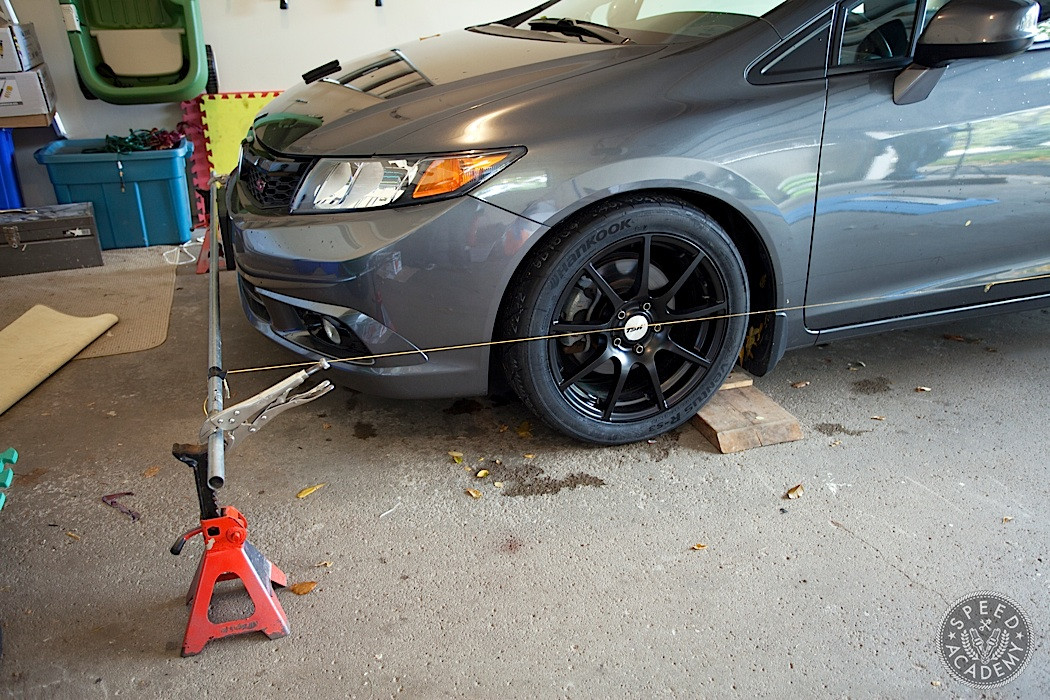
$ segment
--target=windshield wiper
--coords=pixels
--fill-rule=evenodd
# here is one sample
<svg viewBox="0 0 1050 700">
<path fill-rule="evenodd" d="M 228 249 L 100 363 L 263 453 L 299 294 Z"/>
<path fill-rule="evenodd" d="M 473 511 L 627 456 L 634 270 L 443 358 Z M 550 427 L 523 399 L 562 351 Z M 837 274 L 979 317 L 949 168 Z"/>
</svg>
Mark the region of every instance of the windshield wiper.
<svg viewBox="0 0 1050 700">
<path fill-rule="evenodd" d="M 622 44 L 631 43 L 630 39 L 620 35 L 619 31 L 614 28 L 590 22 L 565 18 L 548 18 L 544 17 L 527 22 L 532 31 L 547 31 L 559 33 L 571 36 L 596 38 L 605 43 L 615 43 Z"/>
</svg>

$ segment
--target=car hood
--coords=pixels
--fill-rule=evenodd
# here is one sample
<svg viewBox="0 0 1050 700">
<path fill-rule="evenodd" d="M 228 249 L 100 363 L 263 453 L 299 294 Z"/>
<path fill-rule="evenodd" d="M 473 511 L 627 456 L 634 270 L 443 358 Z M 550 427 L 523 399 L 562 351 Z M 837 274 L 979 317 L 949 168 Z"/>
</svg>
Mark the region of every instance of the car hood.
<svg viewBox="0 0 1050 700">
<path fill-rule="evenodd" d="M 553 41 L 491 35 L 465 30 L 420 40 L 404 48 L 395 48 L 347 64 L 324 80 L 294 87 L 275 99 L 256 117 L 250 136 L 271 153 L 293 156 L 367 156 L 383 153 L 386 146 L 426 126 L 491 102 L 561 80 L 661 51 L 663 46 L 590 44 L 577 41 Z"/>
</svg>

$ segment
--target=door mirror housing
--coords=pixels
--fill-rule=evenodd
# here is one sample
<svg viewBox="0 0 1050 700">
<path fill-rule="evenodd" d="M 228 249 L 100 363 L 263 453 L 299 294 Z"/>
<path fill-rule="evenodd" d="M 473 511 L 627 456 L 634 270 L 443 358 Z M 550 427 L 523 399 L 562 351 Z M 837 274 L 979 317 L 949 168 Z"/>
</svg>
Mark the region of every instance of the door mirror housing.
<svg viewBox="0 0 1050 700">
<path fill-rule="evenodd" d="M 945 66 L 956 60 L 972 58 L 1006 57 L 1025 51 L 1033 42 L 1036 35 L 1040 9 L 1038 3 L 1031 0 L 951 0 L 935 14 L 919 38 L 915 51 L 914 62 L 924 67 L 935 68 Z"/>
<path fill-rule="evenodd" d="M 929 95 L 947 65 L 957 60 L 983 58 L 1005 58 L 1025 51 L 1035 39 L 1040 11 L 1040 5 L 1032 0 L 951 0 L 936 12 L 917 41 L 913 62 L 897 77 L 894 87 L 894 103 L 901 105 L 921 101 Z"/>
</svg>

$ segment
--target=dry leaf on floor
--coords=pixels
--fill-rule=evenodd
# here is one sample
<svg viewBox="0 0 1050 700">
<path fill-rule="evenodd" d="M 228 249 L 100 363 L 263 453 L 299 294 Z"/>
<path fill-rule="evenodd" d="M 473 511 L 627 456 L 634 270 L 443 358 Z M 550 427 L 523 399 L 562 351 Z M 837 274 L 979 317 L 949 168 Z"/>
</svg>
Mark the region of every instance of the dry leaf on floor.
<svg viewBox="0 0 1050 700">
<path fill-rule="evenodd" d="M 532 453 L 526 453 L 522 456 L 526 459 L 534 459 L 536 455 Z"/>
<path fill-rule="evenodd" d="M 305 595 L 313 591 L 317 585 L 317 581 L 303 581 L 289 586 L 289 590 L 296 595 Z"/>
<path fill-rule="evenodd" d="M 703 543 L 697 543 L 692 546 L 691 549 L 699 551 L 707 548 L 707 545 Z"/>
<path fill-rule="evenodd" d="M 1002 522 L 1005 523 L 1011 522 L 1015 518 L 1012 516 L 1005 516 L 1002 518 Z"/>
<path fill-rule="evenodd" d="M 855 361 L 854 362 L 850 362 L 847 366 L 850 371 L 857 371 L 861 368 L 866 367 L 865 363 L 861 361 Z"/>
<path fill-rule="evenodd" d="M 482 498 L 482 493 L 476 489 L 465 489 L 465 493 L 475 500 Z"/>
<path fill-rule="evenodd" d="M 803 484 L 800 483 L 787 490 L 786 494 L 786 498 L 791 499 L 796 499 L 803 495 L 804 491 Z"/>
<path fill-rule="evenodd" d="M 324 568 L 328 568 L 332 567 L 333 563 L 334 562 L 328 561 L 321 561 L 314 565 L 316 569 L 317 568 L 324 567 Z"/>
<path fill-rule="evenodd" d="M 145 477 L 150 478 L 155 476 L 160 473 L 161 469 L 159 466 L 152 466 L 143 471 L 142 475 Z"/>
<path fill-rule="evenodd" d="M 501 433 L 507 432 L 509 430 L 509 426 L 505 424 L 500 424 L 498 427 L 498 432 Z"/>
<path fill-rule="evenodd" d="M 498 482 L 494 482 L 494 486 L 497 488 L 503 488 L 504 485 L 503 482 L 497 481 Z"/>
<path fill-rule="evenodd" d="M 829 444 L 829 446 L 839 446 L 843 443 L 842 442 L 841 440 L 836 439 Z"/>
<path fill-rule="evenodd" d="M 498 465 L 502 465 L 502 460 L 498 458 L 491 460 L 494 464 Z"/>
<path fill-rule="evenodd" d="M 72 539 L 77 541 L 81 540 L 81 537 L 75 533 L 68 530 L 65 534 Z"/>
<path fill-rule="evenodd" d="M 449 451 L 448 454 L 452 459 L 454 463 L 459 464 L 463 462 L 463 453 L 456 451 Z"/>
<path fill-rule="evenodd" d="M 810 385 L 810 381 L 798 381 L 791 384 L 791 387 L 797 389 L 806 387 Z"/>
<path fill-rule="evenodd" d="M 931 686 L 935 687 L 939 687 L 941 686 L 941 682 L 937 680 L 933 680 L 935 681 L 931 681 Z"/>
<path fill-rule="evenodd" d="M 322 429 L 324 430 L 328 430 L 332 428 L 332 424 L 328 423 L 329 422 L 325 422 L 323 423 L 322 424 Z"/>
<path fill-rule="evenodd" d="M 533 437 L 531 429 L 531 423 L 528 421 L 523 421 L 517 428 L 517 433 L 520 438 L 529 438 Z"/>
<path fill-rule="evenodd" d="M 479 478 L 484 478 L 488 476 L 489 476 L 489 470 L 485 469 L 481 469 L 476 473 L 476 477 Z"/>
<path fill-rule="evenodd" d="M 885 421 L 885 417 L 880 415 L 875 415 L 870 417 L 872 420 L 881 421 Z"/>
<path fill-rule="evenodd" d="M 929 387 L 923 386 L 917 386 L 914 391 L 917 393 L 931 392 L 933 390 Z"/>
<path fill-rule="evenodd" d="M 326 486 L 326 482 L 309 487 L 305 488 L 301 490 L 296 494 L 296 498 L 303 499 L 325 486 Z"/>
</svg>

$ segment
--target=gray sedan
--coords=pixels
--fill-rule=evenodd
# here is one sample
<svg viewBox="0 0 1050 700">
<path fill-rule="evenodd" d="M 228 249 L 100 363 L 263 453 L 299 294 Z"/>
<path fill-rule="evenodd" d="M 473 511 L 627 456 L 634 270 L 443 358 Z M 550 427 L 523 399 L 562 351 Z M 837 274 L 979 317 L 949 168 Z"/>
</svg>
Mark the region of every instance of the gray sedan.
<svg viewBox="0 0 1050 700">
<path fill-rule="evenodd" d="M 578 439 L 611 445 L 653 437 L 686 422 L 714 393 L 735 363 L 763 375 L 792 347 L 963 316 L 1050 305 L 1050 47 L 1038 4 L 1027 0 L 559 0 L 506 19 L 406 44 L 360 60 L 319 66 L 257 115 L 227 195 L 227 254 L 237 267 L 244 310 L 260 332 L 309 359 L 334 359 L 343 384 L 371 393 L 411 399 L 479 395 L 504 381 L 549 424 Z"/>
</svg>

